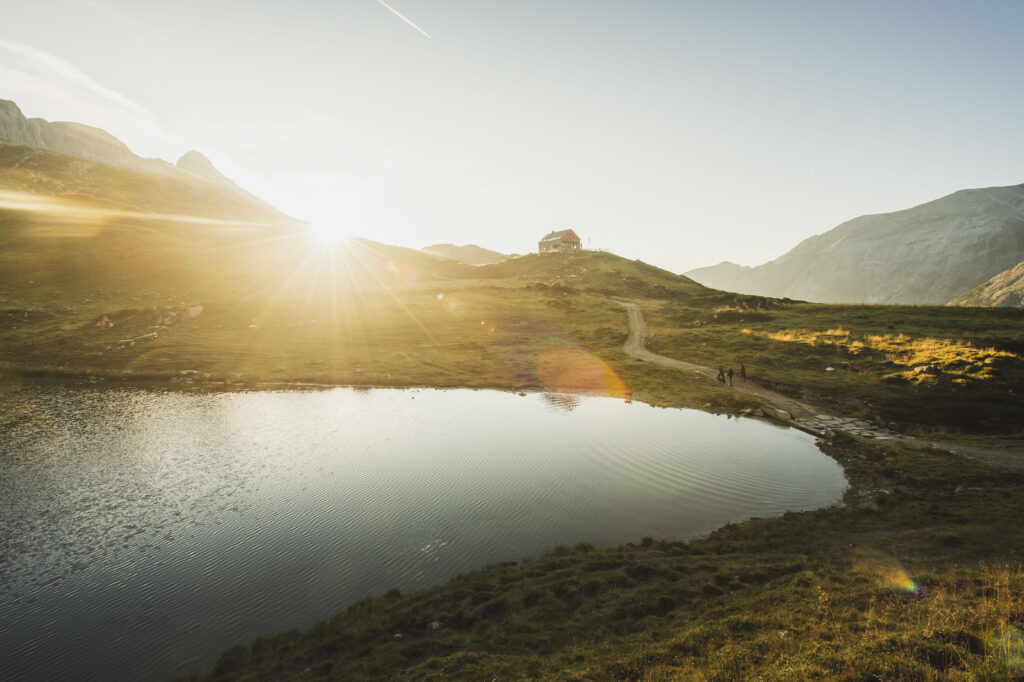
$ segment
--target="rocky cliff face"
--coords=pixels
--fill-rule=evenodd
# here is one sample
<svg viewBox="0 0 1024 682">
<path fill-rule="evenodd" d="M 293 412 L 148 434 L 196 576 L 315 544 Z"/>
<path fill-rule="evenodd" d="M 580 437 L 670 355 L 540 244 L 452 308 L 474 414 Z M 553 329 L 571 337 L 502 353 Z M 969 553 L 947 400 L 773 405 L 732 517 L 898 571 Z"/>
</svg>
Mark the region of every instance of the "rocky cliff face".
<svg viewBox="0 0 1024 682">
<path fill-rule="evenodd" d="M 950 301 L 949 305 L 978 307 L 1013 307 L 1024 308 L 1024 261 L 1013 267 L 1004 271 L 970 291 L 957 297 Z"/>
<path fill-rule="evenodd" d="M 937 200 L 899 212 L 865 216 L 843 223 L 829 232 L 809 238 L 778 259 L 756 267 L 743 267 L 730 263 L 694 270 L 685 275 L 707 286 L 730 291 L 835 303 L 943 304 L 1024 260 L 1024 185 L 1005 187 L 963 190 Z"/>
<path fill-rule="evenodd" d="M 71 122 L 49 122 L 40 118 L 26 118 L 14 102 L 0 99 L 0 140 L 18 145 L 38 148 L 101 162 L 131 170 L 157 171 L 166 166 L 158 161 L 138 157 L 122 142 L 102 129 Z"/>
</svg>

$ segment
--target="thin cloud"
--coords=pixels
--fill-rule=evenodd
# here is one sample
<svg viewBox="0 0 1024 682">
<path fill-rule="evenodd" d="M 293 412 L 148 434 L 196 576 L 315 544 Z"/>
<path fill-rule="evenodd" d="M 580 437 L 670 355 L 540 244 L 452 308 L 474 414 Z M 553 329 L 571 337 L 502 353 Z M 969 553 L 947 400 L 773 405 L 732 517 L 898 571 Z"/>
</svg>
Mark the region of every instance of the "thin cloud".
<svg viewBox="0 0 1024 682">
<path fill-rule="evenodd" d="M 405 16 L 382 0 L 377 0 L 377 2 L 400 18 L 419 32 L 428 38 L 432 38 L 429 34 Z"/>
<path fill-rule="evenodd" d="M 0 97 L 13 100 L 29 116 L 36 115 L 55 120 L 70 120 L 103 128 L 128 144 L 135 152 L 149 155 L 170 156 L 182 148 L 182 142 L 167 133 L 152 112 L 123 94 L 100 84 L 67 60 L 34 47 L 0 38 L 0 83 L 4 83 Z"/>
</svg>

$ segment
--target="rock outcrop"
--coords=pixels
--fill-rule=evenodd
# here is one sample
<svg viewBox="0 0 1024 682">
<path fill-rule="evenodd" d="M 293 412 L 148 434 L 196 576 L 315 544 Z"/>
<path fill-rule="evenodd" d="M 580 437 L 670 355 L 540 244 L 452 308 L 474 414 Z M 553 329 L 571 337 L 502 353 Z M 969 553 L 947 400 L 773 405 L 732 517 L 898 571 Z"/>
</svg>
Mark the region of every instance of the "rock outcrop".
<svg viewBox="0 0 1024 682">
<path fill-rule="evenodd" d="M 233 187 L 237 186 L 234 182 L 222 174 L 205 155 L 192 149 L 177 160 L 176 167 L 211 182 L 227 186 Z"/>
<path fill-rule="evenodd" d="M 1024 260 L 1015 266 L 1002 272 L 975 288 L 953 299 L 948 305 L 979 307 L 1024 307 Z"/>
<path fill-rule="evenodd" d="M 161 162 L 136 156 L 125 144 L 104 130 L 83 124 L 70 122 L 49 122 L 40 118 L 26 118 L 14 102 L 0 99 L 0 140 L 18 145 L 38 148 L 100 162 L 135 171 L 143 170 L 153 172 L 165 169 L 167 165 Z"/>
<path fill-rule="evenodd" d="M 684 273 L 705 286 L 736 292 L 835 303 L 943 304 L 1024 260 L 1024 185 L 963 190 L 931 202 L 896 213 L 863 216 L 847 222 L 825 233 L 805 240 L 780 258 L 756 267 L 742 267 L 729 262 Z"/>
</svg>

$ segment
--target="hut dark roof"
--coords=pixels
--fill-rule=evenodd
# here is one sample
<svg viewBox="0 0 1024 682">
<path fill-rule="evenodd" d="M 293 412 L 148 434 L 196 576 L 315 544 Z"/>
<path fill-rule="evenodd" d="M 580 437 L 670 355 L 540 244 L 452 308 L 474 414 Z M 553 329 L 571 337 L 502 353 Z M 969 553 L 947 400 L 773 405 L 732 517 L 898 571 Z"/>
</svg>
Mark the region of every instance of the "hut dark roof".
<svg viewBox="0 0 1024 682">
<path fill-rule="evenodd" d="M 572 229 L 566 229 L 568 230 L 554 231 L 548 234 L 540 240 L 541 242 L 554 241 L 560 240 L 562 237 L 570 236 L 579 241 L 579 238 Z"/>
</svg>

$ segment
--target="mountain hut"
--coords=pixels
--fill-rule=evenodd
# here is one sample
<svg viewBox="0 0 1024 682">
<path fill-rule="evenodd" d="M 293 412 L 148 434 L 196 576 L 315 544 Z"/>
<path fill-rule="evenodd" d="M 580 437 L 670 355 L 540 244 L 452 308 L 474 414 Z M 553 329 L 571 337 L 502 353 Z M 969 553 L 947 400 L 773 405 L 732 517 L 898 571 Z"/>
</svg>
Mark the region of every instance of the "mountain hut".
<svg viewBox="0 0 1024 682">
<path fill-rule="evenodd" d="M 572 229 L 551 232 L 542 238 L 539 243 L 539 253 L 544 253 L 570 251 L 579 251 L 581 248 L 581 242 L 580 238 Z"/>
</svg>

